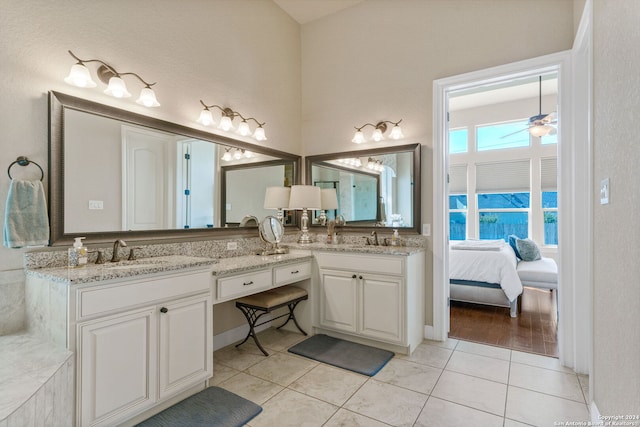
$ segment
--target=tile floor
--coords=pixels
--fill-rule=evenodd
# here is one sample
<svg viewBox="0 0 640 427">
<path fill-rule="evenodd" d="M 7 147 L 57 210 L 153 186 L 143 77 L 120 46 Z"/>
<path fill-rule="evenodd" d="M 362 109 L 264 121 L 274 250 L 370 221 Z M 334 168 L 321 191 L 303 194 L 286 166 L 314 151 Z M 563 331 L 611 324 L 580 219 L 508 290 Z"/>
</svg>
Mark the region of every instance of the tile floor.
<svg viewBox="0 0 640 427">
<path fill-rule="evenodd" d="M 214 353 L 214 384 L 246 398 L 262 406 L 264 411 L 247 424 L 252 427 L 321 426 L 456 426 L 494 426 L 498 427 L 535 426 L 551 426 L 560 421 L 588 421 L 588 377 L 576 374 L 560 365 L 558 359 L 454 339 L 442 343 L 426 341 L 417 348 L 411 356 L 397 354 L 376 376 L 368 377 L 288 353 L 287 348 L 306 338 L 299 334 L 273 329 L 260 332 L 261 343 L 268 349 L 270 356 L 266 358 L 251 341 L 237 349 L 231 345 Z"/>
</svg>

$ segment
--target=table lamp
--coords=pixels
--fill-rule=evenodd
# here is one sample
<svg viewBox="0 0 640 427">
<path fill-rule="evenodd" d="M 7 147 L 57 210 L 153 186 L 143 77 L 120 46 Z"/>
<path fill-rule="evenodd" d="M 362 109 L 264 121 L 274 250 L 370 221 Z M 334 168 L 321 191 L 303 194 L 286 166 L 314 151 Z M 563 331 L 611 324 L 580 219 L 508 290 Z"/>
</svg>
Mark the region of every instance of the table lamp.
<svg viewBox="0 0 640 427">
<path fill-rule="evenodd" d="M 283 225 L 283 209 L 289 208 L 289 201 L 290 197 L 291 189 L 290 187 L 280 187 L 274 186 L 272 187 L 267 187 L 265 192 L 264 207 L 266 209 L 277 209 L 276 217 Z"/>
<path fill-rule="evenodd" d="M 291 189 L 288 209 L 302 210 L 301 227 L 301 233 L 298 239 L 298 243 L 304 244 L 308 243 L 312 243 L 312 239 L 309 233 L 308 227 L 309 221 L 308 214 L 308 210 L 317 210 L 321 209 L 321 191 L 320 187 L 305 185 L 293 185 Z"/>
<path fill-rule="evenodd" d="M 326 211 L 329 210 L 334 210 L 338 208 L 337 194 L 335 188 L 327 188 L 321 190 L 321 209 L 318 217 L 318 221 L 322 226 L 326 225 L 327 218 Z"/>
</svg>

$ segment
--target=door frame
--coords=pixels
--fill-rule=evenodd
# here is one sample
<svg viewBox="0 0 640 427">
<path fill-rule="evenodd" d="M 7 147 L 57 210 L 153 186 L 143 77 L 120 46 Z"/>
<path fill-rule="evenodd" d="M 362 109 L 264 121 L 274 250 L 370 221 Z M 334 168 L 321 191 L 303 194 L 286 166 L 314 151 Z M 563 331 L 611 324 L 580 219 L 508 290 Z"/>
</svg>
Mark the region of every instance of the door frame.
<svg viewBox="0 0 640 427">
<path fill-rule="evenodd" d="M 591 338 L 577 332 L 582 325 L 591 323 L 592 309 L 576 307 L 576 295 L 589 294 L 592 278 L 588 272 L 581 275 L 580 281 L 576 280 L 578 268 L 588 265 L 592 251 L 590 206 L 592 179 L 584 180 L 591 175 L 591 138 L 577 142 L 573 135 L 577 135 L 574 119 L 573 92 L 579 88 L 573 87 L 572 50 L 557 53 L 433 81 L 433 225 L 433 336 L 427 338 L 444 341 L 448 337 L 449 325 L 448 245 L 448 193 L 447 172 L 449 167 L 447 114 L 449 92 L 512 78 L 522 77 L 536 73 L 558 72 L 558 115 L 563 120 L 559 130 L 558 164 L 559 212 L 559 242 L 558 249 L 559 269 L 558 306 L 563 321 L 559 323 L 558 336 L 561 363 L 582 373 L 589 372 L 589 363 L 581 359 L 580 354 L 590 354 Z M 591 124 L 582 122 L 578 125 L 583 130 Z M 562 217 L 571 218 L 563 222 Z M 581 214 L 586 209 L 587 215 Z"/>
</svg>

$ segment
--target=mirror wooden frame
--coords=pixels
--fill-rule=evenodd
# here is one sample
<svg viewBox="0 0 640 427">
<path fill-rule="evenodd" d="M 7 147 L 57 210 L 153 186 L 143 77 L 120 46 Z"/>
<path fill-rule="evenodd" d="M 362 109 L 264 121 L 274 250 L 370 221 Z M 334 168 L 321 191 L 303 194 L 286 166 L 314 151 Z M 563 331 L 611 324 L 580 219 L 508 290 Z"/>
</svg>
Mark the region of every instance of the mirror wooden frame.
<svg viewBox="0 0 640 427">
<path fill-rule="evenodd" d="M 146 116 L 53 91 L 49 91 L 49 139 L 48 206 L 50 222 L 50 246 L 59 246 L 70 245 L 75 236 L 86 236 L 86 244 L 104 243 L 119 239 L 143 242 L 194 240 L 202 240 L 235 235 L 256 236 L 256 227 L 242 229 L 238 228 L 167 229 L 159 230 L 92 232 L 67 234 L 64 230 L 64 186 L 65 182 L 64 175 L 65 168 L 64 159 L 64 109 L 72 109 L 97 115 L 188 137 L 248 150 L 290 161 L 294 164 L 294 183 L 301 183 L 301 157 L 296 155 L 239 141 L 225 136 L 213 134 L 185 126 Z"/>
<path fill-rule="evenodd" d="M 351 151 L 310 156 L 305 157 L 305 180 L 307 185 L 313 185 L 312 176 L 312 165 L 342 158 L 355 157 L 364 157 L 395 153 L 400 152 L 412 152 L 413 160 L 413 213 L 414 223 L 412 227 L 404 227 L 398 228 L 399 232 L 405 234 L 414 232 L 420 235 L 421 223 L 421 144 L 409 144 L 400 146 L 391 146 L 372 149 Z M 369 232 L 374 230 L 378 231 L 382 229 L 391 229 L 391 227 L 357 226 L 348 226 L 342 226 L 342 230 L 348 232 Z M 319 227 L 319 224 L 314 224 L 309 227 Z"/>
</svg>

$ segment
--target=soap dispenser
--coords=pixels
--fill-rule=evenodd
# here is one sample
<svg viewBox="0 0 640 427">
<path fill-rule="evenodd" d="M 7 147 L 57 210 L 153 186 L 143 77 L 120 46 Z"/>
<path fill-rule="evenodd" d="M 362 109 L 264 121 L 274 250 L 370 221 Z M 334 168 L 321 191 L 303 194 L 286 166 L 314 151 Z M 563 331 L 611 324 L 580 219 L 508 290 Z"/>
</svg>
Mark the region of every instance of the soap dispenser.
<svg viewBox="0 0 640 427">
<path fill-rule="evenodd" d="M 394 229 L 391 240 L 391 245 L 394 246 L 398 246 L 399 242 L 399 237 L 398 230 L 396 229 Z"/>
<path fill-rule="evenodd" d="M 88 258 L 87 253 L 87 248 L 83 246 L 82 238 L 83 240 L 86 237 L 75 237 L 73 247 L 68 249 L 68 266 L 72 268 L 83 267 L 87 265 Z"/>
</svg>

